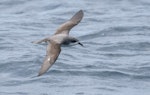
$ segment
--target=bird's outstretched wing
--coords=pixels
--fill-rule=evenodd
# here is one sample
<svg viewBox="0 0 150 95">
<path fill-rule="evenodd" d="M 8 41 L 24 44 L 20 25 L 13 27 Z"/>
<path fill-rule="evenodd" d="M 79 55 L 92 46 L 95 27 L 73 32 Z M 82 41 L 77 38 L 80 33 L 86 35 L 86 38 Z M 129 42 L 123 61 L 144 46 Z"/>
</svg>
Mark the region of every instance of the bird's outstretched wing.
<svg viewBox="0 0 150 95">
<path fill-rule="evenodd" d="M 40 70 L 38 76 L 41 76 L 43 74 L 54 64 L 58 57 L 61 51 L 61 49 L 60 44 L 54 43 L 56 42 L 51 42 L 50 44 L 50 41 L 47 47 L 47 54 L 42 65 Z"/>
<path fill-rule="evenodd" d="M 66 22 L 61 25 L 60 26 L 57 30 L 55 34 L 62 34 L 60 33 L 65 34 L 69 34 L 69 31 L 82 20 L 83 16 L 83 11 L 81 10 L 77 12 L 70 20 Z"/>
</svg>

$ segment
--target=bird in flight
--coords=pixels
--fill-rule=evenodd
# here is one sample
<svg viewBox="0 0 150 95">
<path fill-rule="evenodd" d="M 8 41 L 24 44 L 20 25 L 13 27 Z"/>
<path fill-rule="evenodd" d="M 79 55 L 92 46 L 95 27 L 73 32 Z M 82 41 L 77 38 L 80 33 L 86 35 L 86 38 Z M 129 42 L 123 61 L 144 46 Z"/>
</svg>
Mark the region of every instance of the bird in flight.
<svg viewBox="0 0 150 95">
<path fill-rule="evenodd" d="M 77 44 L 81 45 L 82 46 L 84 45 L 76 38 L 69 35 L 70 30 L 75 26 L 82 20 L 83 16 L 84 15 L 82 10 L 81 10 L 77 12 L 71 19 L 60 25 L 56 31 L 52 36 L 45 38 L 41 40 L 32 42 L 33 43 L 38 44 L 43 42 L 47 42 L 48 43 L 47 47 L 46 54 L 44 61 L 38 74 L 38 76 L 40 76 L 46 72 L 47 72 L 50 67 L 54 64 L 58 57 L 61 51 L 61 45 Z"/>
</svg>

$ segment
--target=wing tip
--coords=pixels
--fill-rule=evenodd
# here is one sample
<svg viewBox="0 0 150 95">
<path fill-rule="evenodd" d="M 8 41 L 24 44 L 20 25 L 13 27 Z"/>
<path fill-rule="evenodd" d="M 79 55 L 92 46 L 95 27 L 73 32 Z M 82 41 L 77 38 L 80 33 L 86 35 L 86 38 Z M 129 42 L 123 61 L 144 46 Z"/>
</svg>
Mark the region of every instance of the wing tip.
<svg viewBox="0 0 150 95">
<path fill-rule="evenodd" d="M 38 77 L 44 74 L 46 71 L 42 72 L 40 71 L 37 76 Z"/>
<path fill-rule="evenodd" d="M 84 15 L 83 10 L 81 8 L 71 19 L 71 20 L 77 22 L 75 23 L 79 23 L 83 17 Z"/>
<path fill-rule="evenodd" d="M 78 12 L 81 14 L 83 14 L 83 10 L 81 8 Z"/>
<path fill-rule="evenodd" d="M 82 9 L 81 10 L 80 9 L 78 13 L 82 16 L 80 17 L 83 17 L 84 13 Z"/>
<path fill-rule="evenodd" d="M 54 35 L 62 33 L 67 34 L 69 34 L 70 29 L 71 29 L 81 21 L 84 15 L 84 13 L 82 9 L 81 9 L 73 15 L 69 20 L 61 25 L 56 31 Z M 66 30 L 66 31 L 65 32 L 65 30 Z"/>
</svg>

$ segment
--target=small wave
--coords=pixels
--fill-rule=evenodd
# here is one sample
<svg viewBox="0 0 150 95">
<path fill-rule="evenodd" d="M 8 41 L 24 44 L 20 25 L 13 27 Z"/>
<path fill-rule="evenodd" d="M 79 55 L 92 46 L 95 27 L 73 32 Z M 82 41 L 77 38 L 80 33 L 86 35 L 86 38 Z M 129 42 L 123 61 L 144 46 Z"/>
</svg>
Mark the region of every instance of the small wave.
<svg viewBox="0 0 150 95">
<path fill-rule="evenodd" d="M 122 50 L 126 50 L 139 51 L 148 51 L 150 46 L 150 43 L 148 42 L 120 42 L 122 43 L 117 43 L 113 45 L 109 46 L 105 46 L 97 49 L 98 50 L 105 51 L 109 51 Z"/>
<path fill-rule="evenodd" d="M 52 71 L 48 73 L 53 74 L 58 74 L 65 75 L 80 76 L 86 76 L 93 77 L 91 76 L 98 77 L 104 77 L 115 78 L 119 79 L 118 78 L 122 79 L 123 77 L 123 79 L 128 78 L 133 79 L 148 80 L 150 79 L 150 76 L 149 75 L 145 75 L 141 74 L 142 75 L 138 74 L 140 75 L 125 73 L 127 72 L 117 71 L 112 71 L 114 70 L 110 71 L 106 70 L 107 71 L 79 71 L 75 70 L 77 71 L 71 70 L 66 70 L 68 71 L 64 70 L 52 70 Z"/>
<path fill-rule="evenodd" d="M 121 57 L 129 57 L 138 56 L 135 54 L 127 54 L 115 53 L 109 53 L 105 54 L 101 54 L 101 55 L 109 57 L 118 57 L 116 58 Z"/>
<path fill-rule="evenodd" d="M 28 95 L 28 93 L 22 92 L 0 92 L 1 95 Z"/>
<path fill-rule="evenodd" d="M 140 35 L 138 34 L 143 35 L 147 35 L 148 34 L 149 36 L 148 32 L 143 32 L 145 31 L 149 31 L 150 29 L 150 27 L 148 26 L 116 26 L 112 27 L 109 27 L 100 31 L 96 32 L 98 31 L 93 31 L 93 33 L 78 37 L 83 40 L 85 40 L 94 39 L 102 37 L 113 36 L 121 36 L 122 35 L 123 36 L 128 35 L 126 36 L 133 35 Z"/>
<path fill-rule="evenodd" d="M 147 80 L 148 82 L 150 80 L 150 76 L 148 75 L 132 75 L 131 78 L 134 79 L 143 81 Z"/>
<path fill-rule="evenodd" d="M 119 78 L 131 76 L 129 74 L 119 71 L 84 71 L 70 70 L 52 70 L 48 73 L 50 73 L 53 74 L 51 73 L 60 74 L 61 73 L 62 74 L 76 76 L 90 76 L 105 77 L 114 77 Z"/>
</svg>

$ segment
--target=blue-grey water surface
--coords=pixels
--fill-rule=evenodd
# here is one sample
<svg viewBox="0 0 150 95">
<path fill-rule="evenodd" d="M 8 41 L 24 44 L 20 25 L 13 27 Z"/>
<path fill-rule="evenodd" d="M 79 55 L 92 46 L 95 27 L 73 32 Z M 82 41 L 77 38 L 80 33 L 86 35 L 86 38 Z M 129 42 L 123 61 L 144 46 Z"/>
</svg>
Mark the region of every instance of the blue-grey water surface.
<svg viewBox="0 0 150 95">
<path fill-rule="evenodd" d="M 0 0 L 0 95 L 150 95 L 150 0 Z M 38 40 L 53 34 L 59 25 L 71 18 L 81 8 L 84 12 L 84 17 L 79 25 L 73 28 L 70 34 L 80 39 L 85 46 L 85 47 L 78 46 L 66 47 L 62 47 L 62 51 L 57 61 L 47 73 L 40 77 L 35 77 L 38 73 L 44 58 L 46 50 L 46 44 L 37 45 L 30 43 L 33 41 Z"/>
</svg>

